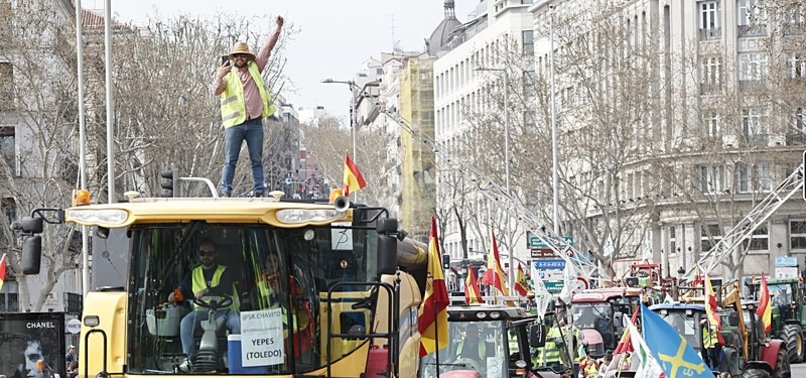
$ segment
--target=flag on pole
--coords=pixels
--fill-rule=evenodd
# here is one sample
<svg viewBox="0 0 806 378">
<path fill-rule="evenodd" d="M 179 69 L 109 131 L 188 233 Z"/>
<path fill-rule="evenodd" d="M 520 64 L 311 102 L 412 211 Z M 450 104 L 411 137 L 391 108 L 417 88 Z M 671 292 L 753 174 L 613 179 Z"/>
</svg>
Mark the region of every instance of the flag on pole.
<svg viewBox="0 0 806 378">
<path fill-rule="evenodd" d="M 710 326 L 716 326 L 718 331 L 721 331 L 721 319 L 718 313 L 718 305 L 716 296 L 710 278 L 706 272 L 704 279 L 705 287 L 705 307 L 707 319 Z"/>
<path fill-rule="evenodd" d="M 507 286 L 506 288 L 505 276 L 500 261 L 500 257 L 495 236 L 492 234 L 492 247 L 488 259 L 487 269 L 481 283 L 493 286 L 505 296 L 510 295 Z"/>
<path fill-rule="evenodd" d="M 483 302 L 475 271 L 472 268 L 468 267 L 468 273 L 465 282 L 465 300 L 466 304 L 479 304 Z"/>
<path fill-rule="evenodd" d="M 551 293 L 549 293 L 543 281 L 538 274 L 532 273 L 532 279 L 534 287 L 535 303 L 535 307 L 538 312 L 539 319 L 543 319 L 547 310 L 552 297 Z"/>
<path fill-rule="evenodd" d="M 7 255 L 3 254 L 2 258 L 0 258 L 0 290 L 2 289 L 4 281 L 6 280 L 7 268 Z"/>
<path fill-rule="evenodd" d="M 620 340 L 619 344 L 617 344 L 616 348 L 613 352 L 613 355 L 617 355 L 626 352 L 633 352 L 633 348 L 632 341 L 630 334 L 630 329 L 627 329 Z M 640 312 L 640 308 L 636 308 L 630 320 L 631 324 L 635 323 Z"/>
<path fill-rule="evenodd" d="M 565 267 L 563 272 L 564 280 L 563 287 L 558 297 L 566 304 L 570 304 L 572 300 L 574 292 L 578 284 L 578 276 L 573 263 L 569 258 L 565 262 Z"/>
<path fill-rule="evenodd" d="M 418 329 L 421 335 L 420 348 L 419 353 L 421 357 L 425 355 L 448 346 L 448 320 L 447 308 L 449 300 L 443 273 L 435 218 L 432 217 L 428 254 L 428 274 L 430 278 L 427 280 L 424 298 L 418 312 Z"/>
<path fill-rule="evenodd" d="M 694 271 L 693 270 L 694 277 L 692 281 L 692 287 L 697 287 L 703 283 L 702 275 L 699 266 L 695 266 Z"/>
<path fill-rule="evenodd" d="M 349 152 L 345 156 L 344 176 L 343 179 L 344 195 L 347 196 L 356 191 L 366 187 L 366 183 L 360 171 L 353 161 L 350 159 Z"/>
<path fill-rule="evenodd" d="M 771 312 L 770 295 L 768 287 L 766 278 L 763 271 L 762 274 L 759 292 L 759 306 L 756 313 L 758 317 L 760 317 L 763 322 L 764 326 L 764 332 L 768 334 L 771 330 Z"/>
<path fill-rule="evenodd" d="M 648 309 L 645 305 L 641 304 L 642 324 L 642 337 L 653 357 L 659 362 L 667 377 L 674 378 L 679 378 L 684 376 L 688 378 L 714 378 L 714 374 L 706 365 L 701 357 L 673 327 L 662 318 Z"/>
<path fill-rule="evenodd" d="M 639 362 L 634 377 L 639 378 L 661 378 L 666 376 L 663 369 L 658 362 L 653 356 L 646 342 L 638 331 L 633 322 L 631 322 L 625 334 L 629 334 L 631 339 L 631 344 L 635 346 L 635 351 L 631 356 L 637 356 Z"/>
<path fill-rule="evenodd" d="M 519 262 L 515 283 L 515 291 L 522 296 L 527 296 L 528 291 L 527 287 L 527 283 L 524 270 L 521 264 Z"/>
</svg>

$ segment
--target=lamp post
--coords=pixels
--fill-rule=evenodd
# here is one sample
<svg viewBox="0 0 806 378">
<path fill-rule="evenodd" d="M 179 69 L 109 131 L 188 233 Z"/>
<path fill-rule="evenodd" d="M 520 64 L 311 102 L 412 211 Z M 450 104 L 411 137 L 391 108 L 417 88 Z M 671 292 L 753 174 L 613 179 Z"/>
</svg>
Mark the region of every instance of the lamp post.
<svg viewBox="0 0 806 378">
<path fill-rule="evenodd" d="M 505 156 L 505 182 L 507 195 L 511 201 L 510 182 L 510 169 L 509 146 L 509 103 L 508 98 L 509 76 L 506 68 L 475 67 L 475 71 L 494 71 L 503 72 L 504 88 L 504 105 L 505 127 L 505 148 L 504 152 Z M 514 263 L 513 259 L 514 251 L 512 251 L 512 243 L 508 243 L 509 251 L 509 284 L 510 290 L 514 290 L 514 282 L 515 280 L 513 267 Z M 509 219 L 507 219 L 505 228 L 508 238 L 509 236 Z"/>
<path fill-rule="evenodd" d="M 559 192 L 558 169 L 557 127 L 556 124 L 556 106 L 554 64 L 554 30 L 553 26 L 554 16 L 553 4 L 550 8 L 550 77 L 551 99 L 551 120 L 552 138 L 553 186 L 553 214 L 554 232 L 557 237 L 560 233 L 559 222 Z"/>
<path fill-rule="evenodd" d="M 350 110 L 349 114 L 350 120 L 350 125 L 352 141 L 352 147 L 353 161 L 356 162 L 357 161 L 356 150 L 356 145 L 355 108 L 355 90 L 358 88 L 354 81 L 347 81 L 333 80 L 332 78 L 328 78 L 321 81 L 321 83 L 328 84 L 343 84 L 348 85 L 350 92 Z M 357 192 L 353 192 L 354 200 L 356 203 L 358 200 Z"/>
</svg>

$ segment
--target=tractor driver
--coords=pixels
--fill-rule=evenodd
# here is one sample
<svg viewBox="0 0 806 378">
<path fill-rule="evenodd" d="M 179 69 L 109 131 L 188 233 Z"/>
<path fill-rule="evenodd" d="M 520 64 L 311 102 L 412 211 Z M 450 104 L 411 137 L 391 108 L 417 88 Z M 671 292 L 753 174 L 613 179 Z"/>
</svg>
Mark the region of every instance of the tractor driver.
<svg viewBox="0 0 806 378">
<path fill-rule="evenodd" d="M 200 262 L 182 282 L 181 286 L 168 296 L 168 302 L 173 303 L 187 299 L 191 300 L 196 298 L 209 303 L 224 300 L 224 296 L 231 296 L 232 304 L 228 307 L 215 310 L 215 317 L 226 319 L 227 328 L 231 334 L 240 334 L 240 321 L 238 311 L 239 305 L 238 296 L 230 270 L 216 262 L 218 251 L 217 245 L 209 239 L 203 239 L 198 246 L 198 254 Z M 195 330 L 201 328 L 200 324 L 209 317 L 210 309 L 194 303 L 194 310 L 182 318 L 180 326 L 180 333 L 183 353 L 187 356 L 187 360 L 180 365 L 180 370 L 189 371 L 194 346 L 193 339 Z"/>
</svg>

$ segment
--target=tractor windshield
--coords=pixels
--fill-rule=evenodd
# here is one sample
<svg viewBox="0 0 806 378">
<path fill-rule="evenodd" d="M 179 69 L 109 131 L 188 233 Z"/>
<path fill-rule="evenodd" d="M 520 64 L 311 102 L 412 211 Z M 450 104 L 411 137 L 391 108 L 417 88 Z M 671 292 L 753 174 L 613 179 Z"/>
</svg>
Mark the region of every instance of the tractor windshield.
<svg viewBox="0 0 806 378">
<path fill-rule="evenodd" d="M 323 366 L 327 359 L 327 322 L 327 289 L 339 281 L 370 281 L 376 278 L 375 246 L 378 234 L 373 230 L 334 226 L 286 229 L 254 224 L 211 224 L 197 222 L 193 223 L 136 226 L 129 230 L 131 236 L 127 338 L 128 342 L 127 367 L 131 374 L 161 374 L 179 372 L 198 374 L 218 373 L 285 374 L 309 372 Z M 367 297 L 366 287 L 341 285 L 331 304 L 334 333 L 347 332 L 354 327 L 365 328 L 372 324 L 368 305 L 353 310 L 353 305 Z M 336 360 L 354 351 L 364 341 L 334 339 L 329 358 Z M 352 302 L 341 307 L 340 301 Z"/>
<path fill-rule="evenodd" d="M 439 366 L 440 374 L 450 371 L 461 370 L 471 370 L 481 373 L 481 377 L 492 377 L 501 378 L 508 377 L 507 356 L 504 348 L 509 347 L 504 321 L 476 321 L 470 322 L 452 321 L 448 323 L 449 333 L 449 342 L 448 347 L 439 350 Z M 436 353 L 432 353 L 423 357 L 420 362 L 420 368 L 421 376 L 427 378 L 436 377 Z"/>
<path fill-rule="evenodd" d="M 673 311 L 661 310 L 656 312 L 682 336 L 686 339 L 686 342 L 696 350 L 700 350 L 700 343 L 697 334 L 699 328 L 697 320 L 690 311 Z"/>
</svg>

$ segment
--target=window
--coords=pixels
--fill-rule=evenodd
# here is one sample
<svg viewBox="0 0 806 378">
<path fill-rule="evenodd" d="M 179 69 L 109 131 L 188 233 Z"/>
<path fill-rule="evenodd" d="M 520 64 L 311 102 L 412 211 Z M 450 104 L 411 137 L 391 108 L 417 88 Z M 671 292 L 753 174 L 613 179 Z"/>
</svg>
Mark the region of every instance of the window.
<svg viewBox="0 0 806 378">
<path fill-rule="evenodd" d="M 701 76 L 701 93 L 704 94 L 718 92 L 721 87 L 721 59 L 718 57 L 706 57 L 703 62 Z"/>
<path fill-rule="evenodd" d="M 769 237 L 768 228 L 767 224 L 762 224 L 754 231 L 748 240 L 746 240 L 742 243 L 743 247 L 743 250 L 752 251 L 769 251 Z"/>
<path fill-rule="evenodd" d="M 722 239 L 722 235 L 721 228 L 718 224 L 702 224 L 701 227 L 701 252 L 705 252 L 709 251 Z"/>
<path fill-rule="evenodd" d="M 739 81 L 758 81 L 765 78 L 767 74 L 767 55 L 763 53 L 739 53 Z"/>
<path fill-rule="evenodd" d="M 522 56 L 530 56 L 534 55 L 534 35 L 533 30 L 523 30 L 522 33 Z"/>
<path fill-rule="evenodd" d="M 718 1 L 704 1 L 699 3 L 700 24 L 699 27 L 701 37 L 705 39 L 719 38 L 721 32 L 719 14 L 720 9 Z"/>
<path fill-rule="evenodd" d="M 738 0 L 738 17 L 737 24 L 741 26 L 743 25 L 745 26 L 750 24 L 756 14 L 757 10 L 756 4 L 757 0 Z"/>
<path fill-rule="evenodd" d="M 705 132 L 706 137 L 711 138 L 719 137 L 721 135 L 720 124 L 720 118 L 718 114 L 714 111 L 707 111 L 703 117 L 703 125 Z"/>
<path fill-rule="evenodd" d="M 762 137 L 766 136 L 768 132 L 766 122 L 766 109 L 755 107 L 742 109 L 742 131 L 743 135 L 751 140 L 756 137 Z"/>
<path fill-rule="evenodd" d="M 699 171 L 700 189 L 702 193 L 711 194 L 721 193 L 725 188 L 725 171 L 724 166 L 700 166 Z"/>
<path fill-rule="evenodd" d="M 0 111 L 4 111 L 11 110 L 13 107 L 14 92 L 13 75 L 13 66 L 9 63 L 0 63 Z"/>
<path fill-rule="evenodd" d="M 16 167 L 15 150 L 15 128 L 10 126 L 0 126 L 0 159 L 4 159 L 12 168 Z"/>
<path fill-rule="evenodd" d="M 788 64 L 789 76 L 794 79 L 806 78 L 806 59 L 799 54 L 793 54 L 789 59 L 787 63 Z"/>
<path fill-rule="evenodd" d="M 670 254 L 676 254 L 677 252 L 676 230 L 676 226 L 673 226 L 669 228 L 669 246 Z"/>
<path fill-rule="evenodd" d="M 771 163 L 762 161 L 751 166 L 741 163 L 736 163 L 736 190 L 740 193 L 747 193 L 757 191 L 768 192 L 772 190 L 772 178 L 770 164 Z"/>
<path fill-rule="evenodd" d="M 789 223 L 790 250 L 799 249 L 806 249 L 806 220 L 791 220 Z"/>
</svg>

